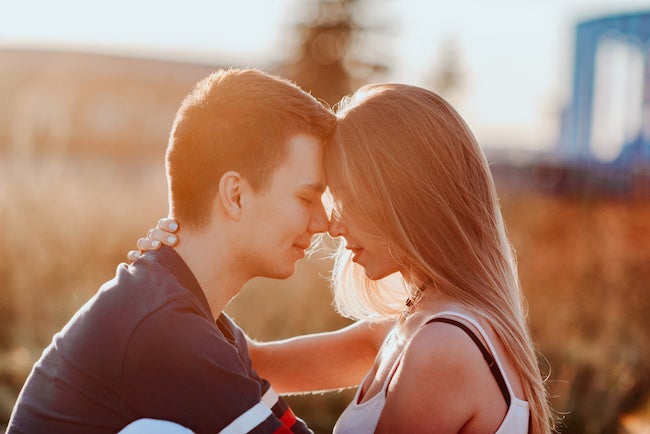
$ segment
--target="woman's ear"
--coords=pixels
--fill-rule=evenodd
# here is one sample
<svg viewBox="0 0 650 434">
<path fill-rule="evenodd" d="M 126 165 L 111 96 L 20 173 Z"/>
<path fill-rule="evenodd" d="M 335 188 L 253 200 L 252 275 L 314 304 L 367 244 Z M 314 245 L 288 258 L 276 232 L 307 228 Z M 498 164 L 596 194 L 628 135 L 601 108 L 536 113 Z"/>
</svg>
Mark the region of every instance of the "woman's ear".
<svg viewBox="0 0 650 434">
<path fill-rule="evenodd" d="M 242 191 L 245 187 L 246 182 L 238 172 L 234 171 L 228 171 L 222 175 L 219 185 L 219 199 L 224 209 L 227 216 L 234 220 L 239 220 L 241 216 L 242 205 L 241 200 Z"/>
</svg>

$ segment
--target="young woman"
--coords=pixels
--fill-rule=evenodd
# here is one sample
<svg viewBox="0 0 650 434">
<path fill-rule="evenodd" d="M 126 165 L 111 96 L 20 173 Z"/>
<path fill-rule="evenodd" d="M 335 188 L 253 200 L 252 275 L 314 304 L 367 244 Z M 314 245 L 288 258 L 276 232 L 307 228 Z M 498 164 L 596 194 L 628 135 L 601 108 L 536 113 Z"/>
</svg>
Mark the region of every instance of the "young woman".
<svg viewBox="0 0 650 434">
<path fill-rule="evenodd" d="M 333 206 L 329 235 L 343 238 L 338 251 L 333 276 L 335 300 L 340 313 L 360 321 L 347 329 L 264 344 L 250 343 L 254 367 L 281 392 L 330 389 L 359 383 L 357 395 L 335 425 L 335 433 L 549 433 L 555 426 L 526 319 L 514 256 L 507 238 L 495 188 L 485 156 L 462 118 L 444 99 L 426 89 L 400 84 L 367 85 L 342 102 L 337 110 L 338 124 L 336 138 L 326 148 L 325 165 Z M 361 373 L 379 343 L 383 342 L 364 378 Z M 158 230 L 150 235 L 166 244 L 168 234 Z M 139 248 L 148 249 L 152 240 L 140 240 Z M 166 228 L 169 220 L 158 226 Z"/>
</svg>

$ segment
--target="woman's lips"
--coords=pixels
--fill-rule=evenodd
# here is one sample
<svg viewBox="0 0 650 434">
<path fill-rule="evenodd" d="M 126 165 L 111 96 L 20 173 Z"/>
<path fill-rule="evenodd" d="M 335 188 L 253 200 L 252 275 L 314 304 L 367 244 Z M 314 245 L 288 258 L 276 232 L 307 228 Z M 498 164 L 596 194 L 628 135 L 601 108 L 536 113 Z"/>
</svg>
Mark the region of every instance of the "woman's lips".
<svg viewBox="0 0 650 434">
<path fill-rule="evenodd" d="M 351 251 L 353 255 L 352 260 L 354 262 L 358 262 L 359 257 L 361 254 L 363 250 L 362 248 L 355 246 L 348 246 L 347 249 Z"/>
</svg>

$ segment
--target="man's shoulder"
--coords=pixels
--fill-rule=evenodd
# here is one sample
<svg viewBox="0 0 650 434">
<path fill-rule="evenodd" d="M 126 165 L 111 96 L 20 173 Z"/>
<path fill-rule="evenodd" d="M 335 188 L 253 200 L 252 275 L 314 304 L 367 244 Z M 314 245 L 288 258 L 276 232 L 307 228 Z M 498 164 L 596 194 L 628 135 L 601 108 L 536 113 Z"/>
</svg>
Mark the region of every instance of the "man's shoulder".
<svg viewBox="0 0 650 434">
<path fill-rule="evenodd" d="M 54 337 L 57 344 L 70 350 L 79 346 L 90 345 L 100 341 L 114 348 L 124 346 L 135 328 L 149 316 L 164 312 L 167 307 L 192 311 L 199 315 L 204 315 L 199 301 L 161 266 L 154 263 L 143 263 L 135 265 L 119 264 L 115 277 L 102 285 L 97 293 L 80 308 L 61 331 Z"/>
<path fill-rule="evenodd" d="M 100 288 L 97 294 L 97 302 L 118 303 L 125 303 L 134 308 L 142 308 L 146 310 L 156 309 L 174 299 L 186 299 L 191 293 L 180 283 L 170 271 L 155 261 L 142 261 L 134 264 L 122 263 L 118 265 L 114 278 L 104 283 Z"/>
<path fill-rule="evenodd" d="M 104 305 L 109 308 L 114 308 L 116 304 L 121 309 L 125 308 L 134 314 L 145 315 L 160 308 L 171 301 L 184 302 L 200 306 L 206 304 L 200 298 L 204 297 L 200 288 L 191 287 L 199 284 L 187 285 L 187 278 L 183 279 L 178 277 L 178 273 L 169 264 L 159 261 L 157 256 L 148 255 L 131 264 L 120 263 L 117 267 L 114 277 L 103 284 L 91 302 L 95 304 Z M 186 274 L 192 274 L 188 269 L 182 271 Z M 206 306 L 202 306 L 204 311 Z"/>
</svg>

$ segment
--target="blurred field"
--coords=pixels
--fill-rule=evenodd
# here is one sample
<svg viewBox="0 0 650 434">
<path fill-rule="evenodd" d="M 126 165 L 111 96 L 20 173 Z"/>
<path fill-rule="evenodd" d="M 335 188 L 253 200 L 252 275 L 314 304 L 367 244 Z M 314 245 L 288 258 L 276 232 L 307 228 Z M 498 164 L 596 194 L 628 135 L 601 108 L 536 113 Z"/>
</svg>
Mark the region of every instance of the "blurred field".
<svg viewBox="0 0 650 434">
<path fill-rule="evenodd" d="M 628 428 L 647 431 L 650 353 L 650 202 L 557 197 L 530 192 L 515 192 L 500 186 L 505 217 L 518 256 L 521 280 L 529 301 L 531 326 L 550 371 L 554 407 L 565 414 L 565 433 L 626 432 L 616 424 L 624 414 Z M 16 158 L 4 156 L 0 164 L 0 423 L 6 423 L 16 396 L 31 366 L 51 337 L 97 288 L 112 276 L 115 268 L 138 238 L 166 212 L 165 183 L 162 158 L 146 162 L 121 163 L 89 158 Z M 227 310 L 254 338 L 271 339 L 338 327 L 348 323 L 333 312 L 327 278 L 330 260 L 316 257 L 301 262 L 295 276 L 287 281 L 255 280 Z M 295 411 L 319 433 L 330 432 L 337 416 L 352 397 L 352 391 L 314 396 L 289 398 Z"/>
</svg>

